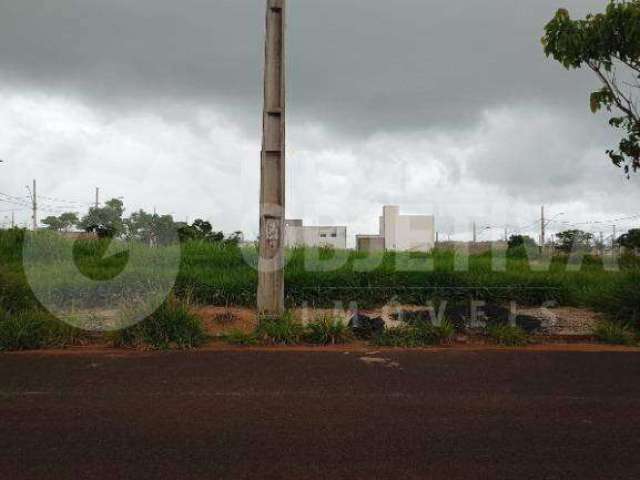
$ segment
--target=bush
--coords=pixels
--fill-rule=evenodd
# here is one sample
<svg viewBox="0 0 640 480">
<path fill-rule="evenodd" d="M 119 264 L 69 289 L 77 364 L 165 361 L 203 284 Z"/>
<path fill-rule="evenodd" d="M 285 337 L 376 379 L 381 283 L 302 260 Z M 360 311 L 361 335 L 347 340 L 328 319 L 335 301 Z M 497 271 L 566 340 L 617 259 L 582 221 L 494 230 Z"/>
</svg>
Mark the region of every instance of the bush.
<svg viewBox="0 0 640 480">
<path fill-rule="evenodd" d="M 331 345 L 342 344 L 350 342 L 353 338 L 352 334 L 345 322 L 340 319 L 325 317 L 308 325 L 305 335 L 305 340 L 310 343 L 320 345 Z"/>
<path fill-rule="evenodd" d="M 507 324 L 495 324 L 487 326 L 487 335 L 493 342 L 499 345 L 510 346 L 520 346 L 525 345 L 529 342 L 529 338 L 526 332 L 519 327 Z"/>
<path fill-rule="evenodd" d="M 140 323 L 110 334 L 112 343 L 118 347 L 150 347 L 154 349 L 163 350 L 174 348 L 183 349 L 197 348 L 206 342 L 207 336 L 201 321 L 197 316 L 191 313 L 188 303 L 182 302 L 171 296 L 152 314 Z"/>
<path fill-rule="evenodd" d="M 246 333 L 239 330 L 235 330 L 223 336 L 223 340 L 233 345 L 244 346 L 252 346 L 258 344 L 258 339 L 254 333 Z"/>
<path fill-rule="evenodd" d="M 33 350 L 43 348 L 62 348 L 80 344 L 86 337 L 82 331 L 64 323 L 45 312 L 38 310 L 31 310 L 24 312 L 12 314 L 0 309 L 0 351 Z"/>
<path fill-rule="evenodd" d="M 449 342 L 454 335 L 455 331 L 453 324 L 447 321 L 443 321 L 440 325 L 436 326 L 426 323 L 385 329 L 385 331 L 374 339 L 374 343 L 379 346 L 394 347 L 403 347 L 407 348 L 438 345 Z"/>
<path fill-rule="evenodd" d="M 594 334 L 600 342 L 608 344 L 619 345 L 631 345 L 637 342 L 636 332 L 634 330 L 629 324 L 623 324 L 616 322 L 608 321 L 604 321 L 599 323 L 594 332 Z"/>
<path fill-rule="evenodd" d="M 300 343 L 304 332 L 302 325 L 298 323 L 291 312 L 287 312 L 280 317 L 274 318 L 269 318 L 265 317 L 261 318 L 259 325 L 256 331 L 257 338 L 264 343 L 276 345 L 292 345 Z"/>
</svg>

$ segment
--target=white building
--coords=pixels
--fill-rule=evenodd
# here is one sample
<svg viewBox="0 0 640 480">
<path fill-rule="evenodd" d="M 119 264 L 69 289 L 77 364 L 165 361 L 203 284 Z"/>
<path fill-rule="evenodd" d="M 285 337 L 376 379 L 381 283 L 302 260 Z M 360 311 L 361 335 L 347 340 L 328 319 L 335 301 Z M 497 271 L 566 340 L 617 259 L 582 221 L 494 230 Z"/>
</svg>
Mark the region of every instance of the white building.
<svg viewBox="0 0 640 480">
<path fill-rule="evenodd" d="M 304 226 L 302 220 L 285 220 L 285 247 L 289 248 L 302 247 L 320 248 L 321 247 L 331 247 L 338 250 L 345 250 L 347 247 L 347 227 L 341 226 Z"/>
<path fill-rule="evenodd" d="M 357 249 L 363 251 L 393 251 L 430 252 L 435 247 L 435 221 L 433 215 L 400 215 L 400 210 L 398 206 L 384 206 L 383 215 L 379 218 L 380 226 L 378 235 L 360 235 L 356 236 Z"/>
</svg>

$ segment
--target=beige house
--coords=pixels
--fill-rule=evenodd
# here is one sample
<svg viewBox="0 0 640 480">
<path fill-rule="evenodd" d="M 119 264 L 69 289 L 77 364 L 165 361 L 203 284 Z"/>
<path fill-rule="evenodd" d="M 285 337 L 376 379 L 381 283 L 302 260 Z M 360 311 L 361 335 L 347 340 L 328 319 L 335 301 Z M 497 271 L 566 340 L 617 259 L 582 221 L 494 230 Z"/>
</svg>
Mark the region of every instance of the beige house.
<svg viewBox="0 0 640 480">
<path fill-rule="evenodd" d="M 347 226 L 303 226 L 303 220 L 285 220 L 285 248 L 305 247 L 316 248 L 328 247 L 340 250 L 346 250 L 347 246 Z"/>
<path fill-rule="evenodd" d="M 384 206 L 383 214 L 379 219 L 379 235 L 357 235 L 356 243 L 358 251 L 392 251 L 429 252 L 435 247 L 435 221 L 433 215 L 401 215 L 399 206 Z"/>
</svg>

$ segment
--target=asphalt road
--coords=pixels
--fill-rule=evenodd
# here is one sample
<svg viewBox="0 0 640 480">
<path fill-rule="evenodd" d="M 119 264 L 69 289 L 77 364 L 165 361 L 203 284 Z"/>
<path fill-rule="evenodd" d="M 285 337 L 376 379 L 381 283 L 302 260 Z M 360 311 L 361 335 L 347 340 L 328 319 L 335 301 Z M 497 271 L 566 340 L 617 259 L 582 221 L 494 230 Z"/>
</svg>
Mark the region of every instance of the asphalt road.
<svg viewBox="0 0 640 480">
<path fill-rule="evenodd" d="M 362 359 L 363 354 L 335 352 L 244 352 L 25 355 L 0 355 L 0 477 L 8 479 L 141 479 L 284 478 L 495 479 L 640 478 L 640 353 L 599 352 L 529 352 L 495 351 L 385 352 Z"/>
</svg>

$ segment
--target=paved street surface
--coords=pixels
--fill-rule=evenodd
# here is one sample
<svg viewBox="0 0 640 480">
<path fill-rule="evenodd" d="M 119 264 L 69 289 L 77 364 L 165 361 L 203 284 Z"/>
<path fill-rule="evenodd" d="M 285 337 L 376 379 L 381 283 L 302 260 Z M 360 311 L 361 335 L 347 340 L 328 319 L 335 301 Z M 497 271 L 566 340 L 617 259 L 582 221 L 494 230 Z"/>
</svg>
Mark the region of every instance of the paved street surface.
<svg viewBox="0 0 640 480">
<path fill-rule="evenodd" d="M 451 351 L 434 352 L 385 352 L 368 356 L 355 352 L 265 352 L 113 353 L 13 354 L 0 356 L 0 477 L 7 479 L 148 479 L 282 478 L 497 479 L 597 479 L 640 478 L 640 354 L 625 352 Z"/>
</svg>

